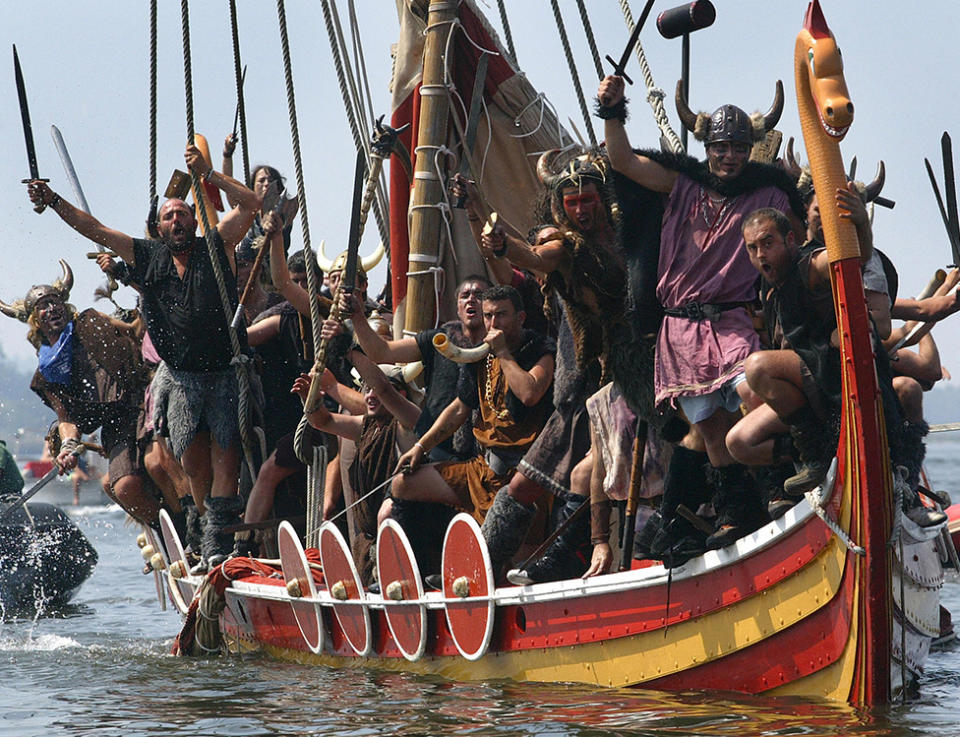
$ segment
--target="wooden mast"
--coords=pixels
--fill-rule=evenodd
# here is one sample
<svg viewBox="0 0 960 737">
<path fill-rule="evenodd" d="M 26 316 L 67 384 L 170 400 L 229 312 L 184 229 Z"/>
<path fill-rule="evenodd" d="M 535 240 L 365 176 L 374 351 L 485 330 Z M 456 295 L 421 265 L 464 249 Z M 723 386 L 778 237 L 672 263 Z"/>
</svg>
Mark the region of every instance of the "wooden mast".
<svg viewBox="0 0 960 737">
<path fill-rule="evenodd" d="M 457 17 L 457 3 L 449 0 L 414 0 L 414 5 L 427 12 L 427 21 L 422 80 L 420 91 L 420 110 L 415 157 L 414 185 L 409 207 L 409 257 L 404 330 L 410 334 L 433 326 L 436 307 L 434 293 L 434 275 L 427 270 L 439 264 L 439 240 L 441 236 L 442 214 L 436 206 L 442 199 L 441 183 L 437 174 L 435 160 L 437 150 L 446 143 L 449 112 L 448 93 L 444 86 L 445 52 L 452 21 Z"/>
</svg>

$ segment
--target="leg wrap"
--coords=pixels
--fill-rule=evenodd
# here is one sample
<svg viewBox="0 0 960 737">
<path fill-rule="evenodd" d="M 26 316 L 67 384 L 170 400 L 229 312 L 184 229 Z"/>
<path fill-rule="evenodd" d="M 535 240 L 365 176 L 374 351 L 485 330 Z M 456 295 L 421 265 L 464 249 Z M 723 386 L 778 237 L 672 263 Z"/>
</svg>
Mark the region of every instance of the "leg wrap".
<svg viewBox="0 0 960 737">
<path fill-rule="evenodd" d="M 503 569 L 510 561 L 519 549 L 525 538 L 534 514 L 534 508 L 523 505 L 509 494 L 507 486 L 498 491 L 482 525 L 482 530 L 489 552 L 494 579 L 498 579 Z"/>
</svg>

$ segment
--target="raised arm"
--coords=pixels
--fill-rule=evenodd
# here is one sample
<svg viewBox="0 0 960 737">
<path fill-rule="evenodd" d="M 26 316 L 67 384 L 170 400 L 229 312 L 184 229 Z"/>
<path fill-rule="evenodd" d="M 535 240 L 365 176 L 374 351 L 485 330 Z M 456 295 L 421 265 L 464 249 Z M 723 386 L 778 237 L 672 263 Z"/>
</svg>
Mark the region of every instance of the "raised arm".
<svg viewBox="0 0 960 737">
<path fill-rule="evenodd" d="M 509 389 L 526 407 L 537 404 L 552 384 L 554 372 L 555 358 L 550 354 L 542 356 L 529 371 L 524 369 L 518 364 L 507 346 L 502 331 L 491 328 L 484 340 L 491 346 L 491 350 L 500 360 L 500 366 Z"/>
<path fill-rule="evenodd" d="M 347 356 L 357 370 L 365 384 L 373 390 L 379 400 L 404 428 L 411 430 L 415 427 L 421 413 L 421 408 L 397 391 L 377 365 L 362 352 L 354 350 Z"/>
<path fill-rule="evenodd" d="M 362 415 L 353 415 L 333 414 L 321 402 L 316 410 L 307 414 L 307 419 L 311 427 L 355 441 L 360 438 L 363 420 Z M 305 402 L 313 378 L 307 374 L 302 374 L 294 383 L 291 392 L 296 394 Z M 323 376 L 320 381 L 325 380 L 327 376 Z M 328 392 L 321 390 L 321 395 Z M 333 396 L 333 392 L 329 393 Z"/>
<path fill-rule="evenodd" d="M 262 225 L 270 246 L 270 269 L 271 281 L 279 293 L 302 315 L 310 317 L 309 293 L 291 279 L 284 252 L 283 240 L 279 217 L 274 213 L 268 213 L 263 219 Z"/>
<path fill-rule="evenodd" d="M 255 193 L 240 182 L 222 173 L 218 173 L 213 167 L 208 165 L 197 147 L 189 144 L 185 153 L 185 159 L 188 167 L 195 173 L 223 191 L 231 203 L 236 202 L 236 206 L 222 218 L 216 227 L 227 249 L 231 250 L 243 237 L 249 229 L 257 212 L 261 209 L 262 201 Z"/>
<path fill-rule="evenodd" d="M 633 153 L 625 129 L 625 111 L 622 119 L 616 116 L 605 118 L 604 130 L 607 155 L 613 168 L 634 181 L 654 191 L 667 193 L 671 191 L 678 173 L 666 168 L 651 159 Z M 611 75 L 602 80 L 598 89 L 598 98 L 602 109 L 612 109 L 624 101 L 624 81 L 622 77 Z"/>
<path fill-rule="evenodd" d="M 45 182 L 38 180 L 28 182 L 28 195 L 34 204 L 43 204 L 55 212 L 65 222 L 86 238 L 112 251 L 129 264 L 134 264 L 133 238 L 128 235 L 107 227 L 94 217 L 75 207 L 50 189 Z"/>
<path fill-rule="evenodd" d="M 224 146 L 222 154 L 222 165 L 221 170 L 224 175 L 228 177 L 233 177 L 233 156 L 237 142 L 237 136 L 231 132 L 225 137 Z M 235 207 L 238 203 L 227 194 L 227 200 L 231 208 Z"/>
<path fill-rule="evenodd" d="M 342 292 L 340 296 L 340 308 L 342 317 L 351 319 L 356 340 L 369 358 L 376 363 L 408 363 L 422 359 L 417 342 L 413 337 L 407 337 L 397 340 L 386 340 L 374 330 L 365 317 L 363 304 L 355 289 L 352 293 Z"/>
</svg>

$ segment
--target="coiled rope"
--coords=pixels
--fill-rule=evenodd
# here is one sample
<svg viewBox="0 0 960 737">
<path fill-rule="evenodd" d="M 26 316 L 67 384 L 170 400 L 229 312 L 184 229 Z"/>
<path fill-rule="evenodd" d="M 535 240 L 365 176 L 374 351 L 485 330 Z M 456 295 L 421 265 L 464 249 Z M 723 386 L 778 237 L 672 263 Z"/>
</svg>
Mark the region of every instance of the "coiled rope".
<svg viewBox="0 0 960 737">
<path fill-rule="evenodd" d="M 232 42 L 234 61 L 235 79 L 237 94 L 237 102 L 239 113 L 240 138 L 244 176 L 244 182 L 248 182 L 250 175 L 247 134 L 245 115 L 245 104 L 242 81 L 243 77 L 242 72 L 236 5 L 236 0 L 229 0 Z"/>
<path fill-rule="evenodd" d="M 233 312 L 216 244 L 205 206 L 202 179 L 191 169 L 194 196 L 204 229 L 204 237 L 222 306 L 233 353 L 232 363 L 236 375 L 239 393 L 238 410 L 239 429 L 244 456 L 252 478 L 257 477 L 257 466 L 253 458 L 250 422 L 250 406 L 251 388 L 246 366 L 247 357 L 243 355 L 236 330 L 231 325 Z M 189 0 L 181 0 L 181 10 L 187 137 L 189 145 L 193 145 L 195 137 L 189 21 Z"/>
<path fill-rule="evenodd" d="M 654 113 L 654 117 L 662 135 L 675 153 L 682 153 L 684 149 L 680 140 L 670 125 L 664 105 L 665 91 L 656 86 L 645 55 L 642 45 L 638 40 L 635 51 L 640 66 L 647 92 L 646 98 Z M 628 0 L 620 0 L 620 4 L 626 25 L 631 34 L 635 26 Z"/>
<path fill-rule="evenodd" d="M 581 112 L 592 148 L 597 148 L 597 142 L 590 115 L 579 79 L 565 27 L 557 0 L 551 0 L 551 4 L 566 59 L 573 83 Z"/>
</svg>

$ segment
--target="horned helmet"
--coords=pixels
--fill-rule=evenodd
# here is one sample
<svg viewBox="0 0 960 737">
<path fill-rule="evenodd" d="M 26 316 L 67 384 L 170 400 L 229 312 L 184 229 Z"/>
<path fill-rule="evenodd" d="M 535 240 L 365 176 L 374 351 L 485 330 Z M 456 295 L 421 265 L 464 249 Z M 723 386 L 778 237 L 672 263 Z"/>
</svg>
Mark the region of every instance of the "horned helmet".
<svg viewBox="0 0 960 737">
<path fill-rule="evenodd" d="M 590 152 L 569 159 L 560 170 L 555 172 L 553 168 L 563 149 L 553 149 L 542 154 L 538 160 L 537 169 L 538 178 L 549 190 L 558 191 L 566 187 L 581 187 L 585 184 L 591 182 L 597 185 L 599 189 L 606 185 L 609 169 L 609 163 L 607 159 L 600 155 Z"/>
<path fill-rule="evenodd" d="M 567 222 L 559 196 L 564 188 L 575 187 L 579 189 L 590 183 L 595 184 L 612 221 L 617 215 L 617 208 L 610 184 L 611 171 L 608 158 L 594 151 L 590 151 L 570 158 L 559 169 L 555 169 L 563 149 L 554 149 L 542 153 L 537 164 L 537 176 L 550 193 L 550 208 L 553 219 L 558 225 Z"/>
<path fill-rule="evenodd" d="M 809 202 L 814 192 L 812 176 L 809 166 L 800 164 L 794 153 L 794 140 L 791 136 L 788 140 L 785 156 L 779 160 L 779 164 L 795 181 L 801 197 L 805 203 Z M 868 204 L 876 202 L 888 207 L 892 207 L 891 201 L 879 197 L 885 183 L 885 162 L 880 159 L 875 176 L 871 182 L 854 181 L 854 185 L 863 201 Z"/>
<path fill-rule="evenodd" d="M 695 114 L 689 108 L 683 94 L 682 81 L 678 81 L 676 92 L 676 105 L 678 114 L 683 125 L 697 139 L 707 145 L 718 142 L 744 143 L 752 146 L 754 142 L 761 140 L 775 127 L 783 111 L 784 97 L 782 82 L 778 80 L 776 84 L 775 98 L 771 108 L 764 114 L 757 112 L 750 116 L 740 108 L 733 105 L 722 105 L 709 116 L 703 112 Z"/>
<path fill-rule="evenodd" d="M 345 268 L 347 259 L 347 251 L 343 251 L 332 261 L 326 256 L 324 247 L 325 242 L 321 240 L 319 251 L 317 255 L 317 261 L 319 266 L 325 274 L 341 271 Z M 378 246 L 372 254 L 358 259 L 358 276 L 366 277 L 368 271 L 376 267 L 382 259 L 385 254 L 385 248 L 381 241 Z"/>
<path fill-rule="evenodd" d="M 69 298 L 74 282 L 74 278 L 72 270 L 65 260 L 60 259 L 59 263 L 62 270 L 62 276 L 49 285 L 44 284 L 32 286 L 24 298 L 9 304 L 0 300 L 0 311 L 9 317 L 14 318 L 26 323 L 32 314 L 38 303 L 42 299 L 49 296 L 56 296 L 66 304 Z"/>
</svg>

